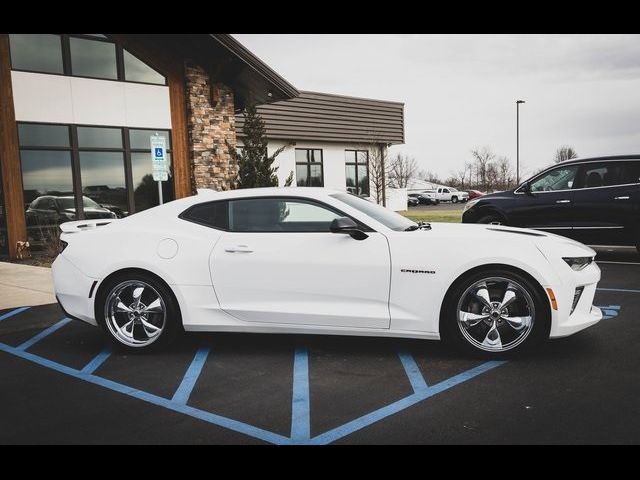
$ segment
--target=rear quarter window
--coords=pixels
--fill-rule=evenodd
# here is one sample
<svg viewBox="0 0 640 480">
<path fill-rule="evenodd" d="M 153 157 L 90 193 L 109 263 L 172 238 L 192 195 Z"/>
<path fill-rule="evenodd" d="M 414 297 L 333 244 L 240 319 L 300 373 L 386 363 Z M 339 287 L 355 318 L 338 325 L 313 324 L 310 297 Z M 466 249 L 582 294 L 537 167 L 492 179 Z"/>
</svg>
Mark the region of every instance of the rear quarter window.
<svg viewBox="0 0 640 480">
<path fill-rule="evenodd" d="M 228 201 L 218 201 L 216 202 L 211 202 L 194 205 L 179 215 L 179 218 L 199 224 L 221 230 L 228 230 L 229 226 Z"/>
</svg>

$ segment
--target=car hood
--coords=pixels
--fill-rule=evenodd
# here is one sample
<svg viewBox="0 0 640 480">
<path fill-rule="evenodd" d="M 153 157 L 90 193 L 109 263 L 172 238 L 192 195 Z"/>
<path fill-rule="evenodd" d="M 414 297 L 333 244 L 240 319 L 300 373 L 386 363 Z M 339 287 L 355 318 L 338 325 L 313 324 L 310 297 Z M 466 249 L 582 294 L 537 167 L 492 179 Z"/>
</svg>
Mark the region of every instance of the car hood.
<svg viewBox="0 0 640 480">
<path fill-rule="evenodd" d="M 88 207 L 84 207 L 85 218 L 89 219 L 94 218 L 110 218 L 111 214 L 110 210 L 104 208 Z M 64 210 L 64 213 L 76 214 L 76 208 L 69 208 Z"/>
<path fill-rule="evenodd" d="M 431 230 L 416 231 L 426 235 L 434 235 L 442 237 L 466 237 L 481 240 L 486 240 L 498 242 L 507 242 L 511 244 L 515 242 L 534 243 L 545 256 L 551 253 L 559 253 L 564 256 L 595 256 L 596 252 L 588 246 L 574 240 L 561 236 L 541 231 L 530 229 L 504 226 L 500 225 L 445 223 L 431 223 Z"/>
</svg>

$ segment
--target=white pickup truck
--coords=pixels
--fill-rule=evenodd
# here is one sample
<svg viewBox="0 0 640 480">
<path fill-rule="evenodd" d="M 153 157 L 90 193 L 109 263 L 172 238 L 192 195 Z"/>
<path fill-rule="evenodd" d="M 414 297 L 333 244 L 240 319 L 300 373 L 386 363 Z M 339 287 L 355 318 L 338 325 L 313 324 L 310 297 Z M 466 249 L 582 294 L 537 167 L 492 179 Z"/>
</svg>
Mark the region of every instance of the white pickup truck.
<svg viewBox="0 0 640 480">
<path fill-rule="evenodd" d="M 460 191 L 452 187 L 439 187 L 436 189 L 428 190 L 427 192 L 433 195 L 436 200 L 443 202 L 453 202 L 451 203 L 466 202 L 468 199 L 468 192 L 464 191 Z"/>
</svg>

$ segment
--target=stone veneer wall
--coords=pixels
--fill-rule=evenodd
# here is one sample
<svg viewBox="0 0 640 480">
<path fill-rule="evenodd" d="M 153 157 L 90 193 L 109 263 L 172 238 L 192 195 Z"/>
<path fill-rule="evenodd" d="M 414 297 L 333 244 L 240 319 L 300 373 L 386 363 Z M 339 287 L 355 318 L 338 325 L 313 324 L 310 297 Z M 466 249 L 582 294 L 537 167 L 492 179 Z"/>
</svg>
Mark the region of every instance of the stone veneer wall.
<svg viewBox="0 0 640 480">
<path fill-rule="evenodd" d="M 237 174 L 237 166 L 229 154 L 225 140 L 235 147 L 236 143 L 234 108 L 234 98 L 232 90 L 222 83 L 215 83 L 211 85 L 210 77 L 202 67 L 192 65 L 186 65 L 186 94 L 189 137 L 189 153 L 192 170 L 191 182 L 193 191 L 197 188 L 211 188 L 217 190 L 229 190 L 234 184 Z"/>
</svg>

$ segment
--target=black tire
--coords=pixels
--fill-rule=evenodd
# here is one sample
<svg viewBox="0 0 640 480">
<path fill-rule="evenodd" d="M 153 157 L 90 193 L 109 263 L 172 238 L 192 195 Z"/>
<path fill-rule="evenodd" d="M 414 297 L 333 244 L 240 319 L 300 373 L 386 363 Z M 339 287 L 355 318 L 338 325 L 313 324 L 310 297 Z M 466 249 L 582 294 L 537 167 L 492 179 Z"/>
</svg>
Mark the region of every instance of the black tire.
<svg viewBox="0 0 640 480">
<path fill-rule="evenodd" d="M 458 203 L 458 197 L 456 196 L 451 196 L 453 197 L 451 199 L 452 203 L 456 204 L 454 203 Z"/>
<path fill-rule="evenodd" d="M 490 224 L 495 223 L 504 224 L 504 220 L 498 215 L 493 214 L 489 214 L 480 218 L 476 223 L 483 224 Z"/>
<path fill-rule="evenodd" d="M 171 289 L 162 281 L 155 276 L 141 271 L 132 271 L 115 275 L 107 279 L 100 288 L 96 296 L 95 307 L 95 315 L 96 321 L 116 348 L 130 352 L 143 352 L 159 350 L 165 347 L 175 340 L 183 331 L 181 314 L 178 303 Z M 157 295 L 160 300 L 160 307 L 163 311 L 162 320 L 159 313 L 150 311 L 146 314 L 140 313 L 146 321 L 157 328 L 161 326 L 160 332 L 156 334 L 149 343 L 142 343 L 137 345 L 129 344 L 119 338 L 112 320 L 107 320 L 106 314 L 111 304 L 112 295 L 119 291 L 123 285 L 129 285 L 130 289 L 136 285 L 145 287 L 139 299 L 146 302 L 151 307 L 152 299 Z M 136 317 L 137 321 L 131 328 L 132 344 L 135 340 L 135 332 L 147 333 L 147 327 L 141 323 L 140 317 Z M 127 313 L 123 311 L 114 313 L 114 320 L 121 323 L 119 329 L 128 321 L 133 313 Z M 121 302 L 131 311 L 132 303 L 122 292 L 117 298 L 121 298 Z"/>
<path fill-rule="evenodd" d="M 543 290 L 536 282 L 523 274 L 508 269 L 493 268 L 485 270 L 477 270 L 459 279 L 449 290 L 443 302 L 440 318 L 440 333 L 442 340 L 457 349 L 472 356 L 486 358 L 505 358 L 531 352 L 549 337 L 551 318 L 549 303 Z M 525 328 L 518 332 L 506 321 L 496 320 L 496 324 L 491 324 L 493 316 L 488 315 L 488 321 L 478 322 L 476 326 L 465 328 L 459 320 L 459 306 L 464 305 L 470 289 L 484 280 L 490 280 L 488 290 L 491 301 L 497 303 L 502 294 L 499 289 L 493 290 L 491 281 L 497 279 L 507 279 L 507 285 L 516 285 L 526 291 L 534 308 L 526 310 L 531 319 Z M 498 339 L 506 342 L 499 344 L 501 351 L 496 347 L 480 346 L 480 339 L 487 340 L 490 336 L 491 325 L 496 325 L 499 332 Z M 516 300 L 507 308 L 513 308 L 513 318 L 520 318 L 518 310 L 524 308 L 525 303 L 519 304 L 520 300 Z M 476 343 L 473 343 L 473 336 L 477 336 Z M 478 300 L 481 308 L 483 303 Z M 514 341 L 509 341 L 512 336 Z"/>
</svg>

